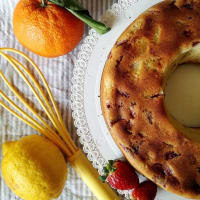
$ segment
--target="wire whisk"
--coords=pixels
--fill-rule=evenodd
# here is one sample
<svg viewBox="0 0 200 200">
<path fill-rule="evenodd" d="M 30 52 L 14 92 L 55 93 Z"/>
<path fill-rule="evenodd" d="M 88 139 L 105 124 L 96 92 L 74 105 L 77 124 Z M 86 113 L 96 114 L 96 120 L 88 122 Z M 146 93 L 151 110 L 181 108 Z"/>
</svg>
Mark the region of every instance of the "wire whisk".
<svg viewBox="0 0 200 200">
<path fill-rule="evenodd" d="M 10 65 L 14 68 L 19 75 L 24 81 L 31 90 L 47 116 L 49 120 L 52 124 L 54 128 L 49 125 L 25 99 L 21 93 L 10 83 L 2 71 L 0 69 L 0 76 L 1 78 L 7 86 L 17 98 L 32 114 L 36 119 L 35 119 L 21 108 L 10 98 L 0 89 L 0 95 L 3 100 L 0 100 L 0 105 L 19 119 L 23 121 L 31 127 L 48 138 L 50 140 L 56 144 L 67 157 L 70 162 L 77 172 L 97 197 L 98 199 L 105 200 L 115 200 L 120 199 L 111 188 L 106 184 L 101 182 L 98 178 L 98 172 L 94 169 L 92 165 L 87 159 L 85 155 L 75 144 L 72 139 L 64 123 L 55 101 L 52 93 L 44 76 L 37 65 L 36 65 L 32 59 L 22 52 L 12 48 L 0 48 L 0 56 L 7 60 Z M 44 87 L 47 92 L 48 99 L 44 91 L 36 79 L 28 69 L 20 62 L 15 58 L 6 52 L 11 52 L 21 56 L 30 63 L 33 68 L 38 74 L 43 83 Z"/>
</svg>

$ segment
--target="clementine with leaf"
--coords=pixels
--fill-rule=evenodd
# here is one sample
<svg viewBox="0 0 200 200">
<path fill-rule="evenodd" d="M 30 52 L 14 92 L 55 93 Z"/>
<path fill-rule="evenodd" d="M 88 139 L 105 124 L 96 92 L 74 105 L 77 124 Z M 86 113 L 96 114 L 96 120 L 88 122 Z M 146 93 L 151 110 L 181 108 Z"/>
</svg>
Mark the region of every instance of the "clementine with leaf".
<svg viewBox="0 0 200 200">
<path fill-rule="evenodd" d="M 82 38 L 84 30 L 84 23 L 77 18 L 73 15 L 67 10 L 61 7 L 51 3 L 46 3 L 40 0 L 20 0 L 17 5 L 14 11 L 13 20 L 13 25 L 14 33 L 21 44 L 28 49 L 33 52 L 41 56 L 48 57 L 55 57 L 63 55 L 73 50 Z"/>
</svg>

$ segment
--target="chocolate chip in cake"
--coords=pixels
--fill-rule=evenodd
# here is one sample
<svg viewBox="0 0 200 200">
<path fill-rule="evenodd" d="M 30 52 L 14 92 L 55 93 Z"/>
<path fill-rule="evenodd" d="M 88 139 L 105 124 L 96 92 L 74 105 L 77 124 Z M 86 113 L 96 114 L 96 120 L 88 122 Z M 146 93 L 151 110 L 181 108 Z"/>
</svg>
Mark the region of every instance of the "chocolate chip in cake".
<svg viewBox="0 0 200 200">
<path fill-rule="evenodd" d="M 116 61 L 116 63 L 115 67 L 118 69 L 119 69 L 121 61 L 122 61 L 123 57 L 124 56 L 120 56 L 119 60 Z"/>
<path fill-rule="evenodd" d="M 112 107 L 110 106 L 112 105 L 108 104 L 105 106 L 109 109 Z"/>
<path fill-rule="evenodd" d="M 118 109 L 119 108 L 123 107 L 123 103 L 121 102 L 120 101 L 117 105 Z"/>
<path fill-rule="evenodd" d="M 176 0 L 174 0 L 168 5 L 171 7 L 176 7 L 175 2 L 176 4 Z"/>
<path fill-rule="evenodd" d="M 136 106 L 136 102 L 131 102 L 131 106 L 133 107 Z"/>
<path fill-rule="evenodd" d="M 130 72 L 126 71 L 124 72 L 121 73 L 121 74 L 124 79 L 130 78 Z"/>
<path fill-rule="evenodd" d="M 200 174 L 200 167 L 197 168 L 197 169 Z"/>
<path fill-rule="evenodd" d="M 165 96 L 164 95 L 163 93 L 157 93 L 159 94 L 155 94 L 149 97 L 152 99 L 157 98 L 161 96 Z"/>
<path fill-rule="evenodd" d="M 125 152 L 130 153 L 132 152 L 130 148 L 125 146 L 124 145 L 120 143 L 120 145 Z"/>
<path fill-rule="evenodd" d="M 171 175 L 167 177 L 167 183 L 174 186 L 175 187 L 179 185 L 180 184 L 179 180 L 175 177 Z"/>
<path fill-rule="evenodd" d="M 121 91 L 118 89 L 117 90 L 117 94 L 123 97 L 128 98 L 131 96 L 127 93 L 122 91 Z"/>
<path fill-rule="evenodd" d="M 136 154 L 138 154 L 139 150 L 139 146 L 138 145 L 134 145 L 130 148 L 132 148 L 132 152 Z"/>
<path fill-rule="evenodd" d="M 145 29 L 145 30 L 149 30 L 148 31 L 152 29 L 152 22 L 153 22 L 152 18 L 146 18 Z"/>
<path fill-rule="evenodd" d="M 186 37 L 190 37 L 192 33 L 192 31 L 190 30 L 185 30 L 183 33 L 184 36 Z"/>
<path fill-rule="evenodd" d="M 193 8 L 192 4 L 186 3 L 188 4 L 184 4 L 183 7 L 189 9 L 193 9 Z"/>
<path fill-rule="evenodd" d="M 190 154 L 188 156 L 188 160 L 187 160 L 191 165 L 195 165 L 196 163 L 196 159 L 194 155 Z"/>
<path fill-rule="evenodd" d="M 166 152 L 165 157 L 166 160 L 169 160 L 177 157 L 181 155 L 179 154 L 178 154 L 173 151 L 168 151 L 170 152 Z"/>
<path fill-rule="evenodd" d="M 110 125 L 111 127 L 115 124 L 121 120 L 123 119 L 117 119 L 112 121 L 111 120 Z"/>
<path fill-rule="evenodd" d="M 151 166 L 151 170 L 156 174 L 157 174 L 158 178 L 165 178 L 165 174 L 162 164 L 158 163 L 156 163 Z"/>
<path fill-rule="evenodd" d="M 144 136 L 140 131 L 138 134 L 139 137 L 144 138 Z"/>
<path fill-rule="evenodd" d="M 162 142 L 162 143 L 170 148 L 173 148 L 173 145 L 171 144 L 165 143 L 167 142 Z"/>
<path fill-rule="evenodd" d="M 136 117 L 136 113 L 135 112 L 131 110 L 130 113 L 130 118 L 135 119 Z"/>
<path fill-rule="evenodd" d="M 119 40 L 116 44 L 116 47 L 118 47 L 128 42 L 128 39 L 120 41 Z"/>
<path fill-rule="evenodd" d="M 196 41 L 192 43 L 193 48 L 194 47 L 199 44 L 200 44 L 200 41 Z"/>
<path fill-rule="evenodd" d="M 173 173 L 171 169 L 167 166 L 165 166 L 164 171 L 164 172 L 166 176 L 170 176 L 174 174 Z"/>
<path fill-rule="evenodd" d="M 200 192 L 200 188 L 199 184 L 195 181 L 191 184 L 191 189 L 195 191 L 195 192 L 199 194 Z"/>
<path fill-rule="evenodd" d="M 132 134 L 131 127 L 132 129 L 131 121 L 129 120 L 126 125 L 125 130 L 128 134 Z"/>
</svg>

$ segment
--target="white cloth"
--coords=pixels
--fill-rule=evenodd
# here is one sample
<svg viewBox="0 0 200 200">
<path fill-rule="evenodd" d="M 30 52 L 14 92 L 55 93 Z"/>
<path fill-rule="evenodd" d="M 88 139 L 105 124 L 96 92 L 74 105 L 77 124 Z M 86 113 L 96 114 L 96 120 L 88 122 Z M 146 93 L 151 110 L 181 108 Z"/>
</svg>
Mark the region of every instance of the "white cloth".
<svg viewBox="0 0 200 200">
<path fill-rule="evenodd" d="M 68 128 L 68 129 L 77 145 L 80 146 L 73 123 L 70 105 L 70 92 L 71 84 L 70 80 L 72 76 L 73 65 L 80 46 L 79 44 L 76 49 L 67 55 L 52 59 L 44 58 L 32 53 L 26 49 L 18 42 L 13 33 L 12 24 L 12 16 L 14 8 L 18 0 L 0 0 L 0 47 L 10 47 L 15 48 L 24 52 L 32 58 L 38 65 L 45 76 L 54 95 L 57 102 L 63 118 Z M 37 132 L 32 129 L 0 107 L 0 142 L 1 148 L 4 141 L 20 139 L 19 138 L 24 135 L 31 134 Z M 92 200 L 96 199 L 87 187 L 77 175 L 73 169 L 69 165 L 68 178 L 62 194 L 59 199 L 62 200 Z M 101 15 L 117 0 L 81 0 L 81 2 L 90 12 L 95 19 L 100 19 Z M 20 90 L 34 102 L 34 98 L 22 80 L 15 74 L 13 69 L 0 57 L 0 68 L 14 85 L 19 86 Z M 8 188 L 0 176 L 0 200 L 9 200 L 20 199 L 13 194 Z M 10 97 L 14 99 L 4 84 L 2 80 L 0 80 L 0 89 L 7 93 Z M 87 36 L 88 28 L 86 25 L 85 32 Z M 0 150 L 1 159 L 2 157 L 2 147 Z"/>
</svg>

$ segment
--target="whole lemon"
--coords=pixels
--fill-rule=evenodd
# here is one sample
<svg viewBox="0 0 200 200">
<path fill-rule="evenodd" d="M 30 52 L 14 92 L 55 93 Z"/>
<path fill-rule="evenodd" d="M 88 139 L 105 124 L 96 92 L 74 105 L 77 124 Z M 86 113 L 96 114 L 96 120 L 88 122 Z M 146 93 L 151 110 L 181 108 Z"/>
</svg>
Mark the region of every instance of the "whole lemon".
<svg viewBox="0 0 200 200">
<path fill-rule="evenodd" d="M 67 165 L 63 155 L 57 146 L 46 138 L 42 136 L 36 135 L 30 135 L 22 138 L 18 141 L 10 142 L 5 142 L 3 145 L 3 150 L 2 171 L 2 175 L 5 181 L 9 187 L 14 193 L 20 197 L 25 200 L 49 200 L 58 197 L 62 191 L 67 177 Z"/>
</svg>

